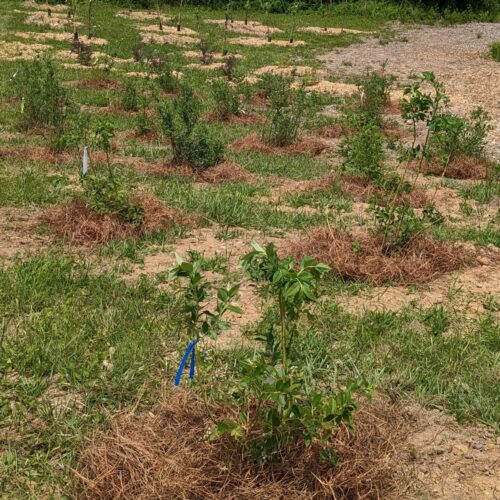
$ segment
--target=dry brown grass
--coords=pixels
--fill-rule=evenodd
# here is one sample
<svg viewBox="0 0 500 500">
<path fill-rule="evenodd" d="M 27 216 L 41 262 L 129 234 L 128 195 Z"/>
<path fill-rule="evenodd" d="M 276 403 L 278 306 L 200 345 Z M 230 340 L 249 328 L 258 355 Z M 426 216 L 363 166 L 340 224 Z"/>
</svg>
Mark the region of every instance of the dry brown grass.
<svg viewBox="0 0 500 500">
<path fill-rule="evenodd" d="M 446 168 L 444 167 L 437 161 L 422 164 L 420 171 L 427 174 L 442 176 L 455 179 L 469 179 L 482 180 L 486 178 L 493 167 L 490 161 L 483 158 L 476 158 L 460 155 L 452 158 Z M 415 170 L 419 170 L 419 164 L 414 162 L 411 166 Z"/>
<path fill-rule="evenodd" d="M 400 412 L 391 405 L 381 402 L 368 404 L 355 415 L 356 433 L 353 437 L 342 427 L 330 438 L 340 458 L 336 466 L 319 460 L 317 448 L 297 444 L 288 450 L 282 463 L 257 464 L 244 458 L 238 448 L 230 441 L 207 442 L 203 437 L 213 425 L 203 404 L 183 392 L 178 392 L 169 403 L 160 405 L 153 411 L 137 417 L 126 415 L 115 418 L 108 432 L 95 435 L 81 455 L 78 468 L 75 472 L 76 486 L 81 499 L 182 498 L 203 499 L 302 499 L 311 498 L 326 499 L 381 498 L 391 487 L 395 450 L 402 438 L 404 425 Z M 227 416 L 232 410 L 218 406 L 212 410 L 216 419 Z"/>
<path fill-rule="evenodd" d="M 367 281 L 375 285 L 390 283 L 407 285 L 428 282 L 445 273 L 453 271 L 473 261 L 473 255 L 471 251 L 455 248 L 445 243 L 436 241 L 425 236 L 415 236 L 401 251 L 388 253 L 384 248 L 382 239 L 378 236 L 365 232 L 354 235 L 334 228 L 317 228 L 292 243 L 291 253 L 299 259 L 310 256 L 329 265 L 334 273 L 351 280 Z"/>
<path fill-rule="evenodd" d="M 143 220 L 140 225 L 123 221 L 118 213 L 106 213 L 96 212 L 80 201 L 73 201 L 45 211 L 41 217 L 42 223 L 48 224 L 49 228 L 53 234 L 67 241 L 71 244 L 86 245 L 95 245 L 105 243 L 110 241 L 131 238 L 139 238 L 148 233 L 163 230 L 170 230 L 177 226 L 188 226 L 196 222 L 195 218 L 186 216 L 175 209 L 167 206 L 157 199 L 148 195 L 138 196 L 134 201 L 138 202 L 143 208 Z"/>
<path fill-rule="evenodd" d="M 281 147 L 267 144 L 258 134 L 252 134 L 236 141 L 231 145 L 231 149 L 236 152 L 252 150 L 267 153 L 307 154 L 308 155 L 314 156 L 318 155 L 331 146 L 329 144 L 317 137 L 305 134 L 299 137 L 297 141 L 290 145 Z"/>
</svg>

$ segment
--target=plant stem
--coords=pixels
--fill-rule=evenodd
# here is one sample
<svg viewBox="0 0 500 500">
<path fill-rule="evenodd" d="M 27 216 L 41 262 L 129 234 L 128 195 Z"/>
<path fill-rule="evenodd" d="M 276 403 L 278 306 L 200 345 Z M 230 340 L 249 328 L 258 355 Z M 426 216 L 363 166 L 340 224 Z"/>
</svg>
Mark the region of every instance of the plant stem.
<svg viewBox="0 0 500 500">
<path fill-rule="evenodd" d="M 282 362 L 285 373 L 287 372 L 287 358 L 286 347 L 287 349 L 286 342 L 286 316 L 285 318 L 286 312 L 284 299 L 283 294 L 280 290 L 279 297 L 280 319 L 280 326 L 281 330 L 280 343 L 282 359 Z"/>
</svg>

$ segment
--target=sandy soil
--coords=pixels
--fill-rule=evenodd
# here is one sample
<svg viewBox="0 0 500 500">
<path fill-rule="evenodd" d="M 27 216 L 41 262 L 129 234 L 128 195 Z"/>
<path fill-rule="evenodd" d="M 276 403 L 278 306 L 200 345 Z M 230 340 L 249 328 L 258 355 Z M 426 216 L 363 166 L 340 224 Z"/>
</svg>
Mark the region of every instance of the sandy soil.
<svg viewBox="0 0 500 500">
<path fill-rule="evenodd" d="M 425 27 L 405 30 L 398 28 L 401 32 L 397 41 L 383 45 L 375 38 L 319 56 L 327 68 L 333 75 L 359 75 L 365 72 L 367 67 L 378 68 L 386 61 L 388 72 L 397 76 L 400 82 L 408 81 L 409 77 L 424 71 L 433 71 L 439 79 L 444 81 L 451 100 L 451 108 L 460 114 L 467 114 L 477 106 L 481 106 L 491 114 L 494 129 L 490 134 L 489 151 L 496 159 L 500 159 L 500 65 L 486 56 L 490 44 L 500 39 L 500 24 L 488 23 L 471 23 L 446 27 Z"/>
<path fill-rule="evenodd" d="M 187 35 L 180 35 L 173 32 L 169 34 L 165 34 L 147 32 L 141 33 L 141 38 L 142 42 L 147 43 L 167 44 L 180 45 L 191 45 L 199 43 L 200 39 Z"/>
<path fill-rule="evenodd" d="M 229 42 L 233 44 L 260 47 L 260 46 L 271 45 L 283 47 L 291 47 L 296 46 L 305 45 L 305 42 L 301 40 L 296 40 L 292 43 L 286 40 L 273 40 L 269 42 L 266 38 L 248 37 L 237 37 L 228 39 Z"/>
<path fill-rule="evenodd" d="M 228 31 L 257 36 L 267 36 L 268 33 L 280 33 L 283 31 L 278 28 L 267 26 L 255 21 L 248 21 L 248 25 L 245 25 L 244 21 L 239 21 L 235 20 L 231 22 L 228 22 L 227 27 Z M 204 22 L 211 24 L 216 24 L 222 27 L 226 27 L 226 23 L 224 19 L 209 19 Z"/>
<path fill-rule="evenodd" d="M 159 17 L 156 13 L 152 12 L 138 11 L 131 11 L 121 10 L 115 16 L 136 21 L 158 21 Z M 164 24 L 168 22 L 172 19 L 161 14 L 161 19 Z"/>
<path fill-rule="evenodd" d="M 40 55 L 51 48 L 51 46 L 46 44 L 25 44 L 21 42 L 10 42 L 0 41 L 0 59 L 8 61 L 31 60 Z"/>
<path fill-rule="evenodd" d="M 498 500 L 500 496 L 500 447 L 498 439 L 489 428 L 479 425 L 460 426 L 453 418 L 437 410 L 427 410 L 415 405 L 405 409 L 411 425 L 406 444 L 398 453 L 397 487 L 395 493 L 389 496 L 388 500 Z M 402 490 L 403 485 L 407 486 Z"/>
<path fill-rule="evenodd" d="M 64 33 L 46 32 L 42 33 L 32 32 L 16 32 L 14 35 L 21 38 L 30 40 L 43 41 L 61 41 L 72 42 L 73 38 L 73 33 Z M 86 37 L 81 37 L 81 42 L 82 40 L 85 44 L 96 45 L 106 45 L 108 44 L 107 40 L 100 38 L 93 38 L 89 39 L 85 36 Z"/>
</svg>

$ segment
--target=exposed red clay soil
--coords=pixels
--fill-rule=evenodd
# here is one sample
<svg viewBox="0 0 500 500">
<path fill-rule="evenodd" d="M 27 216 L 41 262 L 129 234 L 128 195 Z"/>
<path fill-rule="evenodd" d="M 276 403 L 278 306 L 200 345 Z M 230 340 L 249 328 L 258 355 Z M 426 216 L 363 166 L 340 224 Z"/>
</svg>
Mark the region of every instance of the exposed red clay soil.
<svg viewBox="0 0 500 500">
<path fill-rule="evenodd" d="M 252 134 L 244 138 L 237 140 L 231 145 L 231 149 L 236 152 L 252 150 L 267 153 L 307 154 L 308 155 L 314 156 L 318 155 L 330 147 L 330 144 L 320 138 L 304 134 L 294 143 L 288 146 L 281 147 L 270 145 L 264 142 L 258 134 Z"/>
<path fill-rule="evenodd" d="M 115 418 L 110 431 L 95 435 L 81 455 L 76 478 L 80 499 L 134 498 L 276 499 L 333 498 L 341 499 L 360 498 L 380 498 L 392 487 L 395 447 L 403 441 L 405 423 L 397 409 L 387 403 L 377 402 L 367 404 L 355 416 L 356 434 L 350 434 L 343 426 L 331 434 L 331 443 L 341 458 L 335 466 L 319 459 L 319 447 L 314 444 L 308 447 L 299 442 L 286 449 L 286 461 L 261 464 L 245 459 L 238 447 L 228 438 L 213 443 L 203 438 L 214 425 L 203 403 L 182 391 L 176 394 L 170 402 L 162 404 L 152 411 L 135 417 L 130 414 Z M 229 407 L 212 406 L 213 419 L 229 418 L 235 410 Z"/>
<path fill-rule="evenodd" d="M 356 236 L 334 228 L 317 228 L 292 243 L 290 252 L 300 259 L 306 256 L 311 256 L 327 264 L 332 268 L 332 272 L 347 279 L 367 281 L 376 285 L 391 283 L 407 285 L 428 282 L 443 274 L 456 270 L 469 263 L 473 263 L 473 252 L 464 250 L 459 253 L 456 248 L 441 242 L 436 241 L 424 236 L 418 236 L 414 238 L 402 249 L 397 253 L 387 253 L 380 238 L 367 232 L 360 231 Z"/>
<path fill-rule="evenodd" d="M 51 232 L 58 237 L 62 238 L 72 244 L 92 245 L 101 244 L 109 241 L 130 238 L 139 238 L 149 232 L 172 229 L 177 226 L 186 226 L 195 223 L 194 217 L 189 217 L 172 208 L 165 205 L 154 197 L 148 196 L 140 196 L 136 201 L 144 208 L 142 224 L 135 224 L 123 221 L 118 213 L 101 213 L 93 210 L 80 201 L 73 201 L 48 210 L 41 217 L 41 222 L 49 225 Z"/>
</svg>

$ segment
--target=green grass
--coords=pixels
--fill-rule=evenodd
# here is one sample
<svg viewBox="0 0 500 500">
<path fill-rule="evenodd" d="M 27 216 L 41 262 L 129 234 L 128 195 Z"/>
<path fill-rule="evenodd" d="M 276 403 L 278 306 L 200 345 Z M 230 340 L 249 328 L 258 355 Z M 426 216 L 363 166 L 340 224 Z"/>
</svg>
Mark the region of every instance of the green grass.
<svg viewBox="0 0 500 500">
<path fill-rule="evenodd" d="M 109 416 L 135 405 L 138 412 L 149 411 L 171 383 L 172 375 L 188 340 L 179 299 L 166 284 L 168 270 L 130 282 L 122 277 L 139 269 L 149 254 L 176 250 L 176 238 L 188 236 L 184 227 L 169 233 L 158 233 L 139 240 L 127 239 L 88 249 L 66 248 L 0 260 L 0 496 L 7 498 L 74 498 L 70 468 L 75 466 L 86 436 L 109 425 Z M 323 284 L 324 298 L 314 307 L 314 315 L 300 322 L 297 351 L 291 355 L 304 366 L 306 380 L 317 387 L 364 376 L 394 400 L 408 400 L 450 412 L 462 421 L 480 421 L 496 428 L 499 420 L 498 389 L 500 334 L 494 315 L 499 309 L 495 293 L 481 299 L 487 313 L 471 318 L 457 308 L 443 306 L 427 310 L 411 307 L 396 313 L 348 314 L 337 305 L 337 296 L 353 296 L 371 289 L 370 285 L 328 277 Z M 353 201 L 337 192 L 292 192 L 283 196 L 284 209 L 265 199 L 281 181 L 318 179 L 335 169 L 330 153 L 317 156 L 228 151 L 227 157 L 256 176 L 256 181 L 216 185 L 202 184 L 185 177 L 139 173 L 127 168 L 133 185 L 157 195 L 165 203 L 199 217 L 200 227 L 215 223 L 214 236 L 227 249 L 244 233 L 241 228 L 260 232 L 259 236 L 282 236 L 286 232 L 305 231 L 318 224 L 345 224 L 322 208 L 352 211 Z M 433 11 L 398 3 L 369 1 L 336 3 L 322 11 L 303 11 L 294 16 L 253 12 L 250 18 L 283 29 L 275 38 L 287 40 L 291 26 L 335 26 L 372 31 L 384 43 L 394 35 L 384 24 L 388 20 L 435 21 L 439 16 Z M 79 166 L 72 161 L 49 164 L 5 156 L 0 161 L 0 207 L 18 207 L 23 210 L 57 204 L 72 198 L 80 189 L 77 178 Z M 95 152 L 95 125 L 104 117 L 117 129 L 115 156 L 133 156 L 151 162 L 168 161 L 172 152 L 165 137 L 149 143 L 129 137 L 137 118 L 114 108 L 106 115 L 92 108 L 119 104 L 121 91 L 68 88 L 70 98 L 91 121 L 85 143 Z M 360 38 L 349 34 L 333 37 L 302 33 L 295 36 L 307 45 L 282 49 L 270 46 L 260 48 L 228 45 L 243 55 L 236 65 L 235 73 L 242 78 L 261 66 L 299 64 L 319 68 L 317 54 L 356 42 Z M 0 147 L 48 146 L 50 137 L 48 130 L 19 132 L 20 103 L 10 98 L 15 94 L 11 78 L 20 63 L 0 61 Z M 140 37 L 134 23 L 114 16 L 120 6 L 100 0 L 94 3 L 94 35 L 110 41 L 102 50 L 116 57 L 129 58 Z M 185 50 L 198 50 L 196 45 L 181 47 L 169 45 L 154 47 L 166 55 L 173 68 L 180 70 L 202 101 L 204 114 L 214 107 L 207 80 L 217 74 L 186 68 Z M 196 21 L 196 12 L 203 18 L 224 18 L 224 11 L 168 5 L 162 10 L 171 17 L 180 11 L 183 25 L 197 30 L 213 52 L 223 49 L 224 29 Z M 211 350 L 200 358 L 202 369 L 214 374 L 213 393 L 232 383 L 237 364 L 249 354 L 246 349 Z M 432 235 L 441 240 L 500 246 L 498 217 L 479 227 L 434 226 Z M 125 71 L 148 71 L 147 64 L 133 63 L 115 67 L 116 71 L 57 69 L 62 81 L 109 78 L 125 82 Z M 246 280 L 240 268 L 235 269 L 221 251 L 209 256 L 190 250 L 192 257 L 201 257 L 203 272 L 218 273 L 224 284 Z M 14 40 L 16 31 L 50 31 L 47 27 L 24 25 L 23 14 L 12 13 L 20 1 L 3 0 L 0 28 L 6 40 Z M 500 196 L 497 177 L 473 184 L 452 183 L 464 198 L 490 205 Z M 261 130 L 261 126 L 211 122 L 206 125 L 227 144 Z M 330 124 L 332 119 L 317 113 L 307 129 Z M 154 114 L 169 97 L 150 98 L 148 109 Z M 314 101 L 317 110 L 341 99 L 317 96 Z M 276 311 L 262 311 L 265 326 L 276 317 Z M 309 206 L 319 209 L 317 214 L 304 214 L 298 209 Z M 68 49 L 70 44 L 47 42 L 56 50 Z M 162 128 L 157 114 L 151 119 L 157 129 Z M 78 13 L 84 20 L 85 6 L 80 3 Z M 448 22 L 466 18 L 448 14 Z M 143 91 L 150 92 L 154 82 L 146 83 Z M 243 12 L 235 12 L 234 19 L 243 19 Z"/>
<path fill-rule="evenodd" d="M 500 62 L 500 41 L 492 44 L 491 44 L 490 48 L 490 52 L 491 56 L 495 61 Z"/>
</svg>

